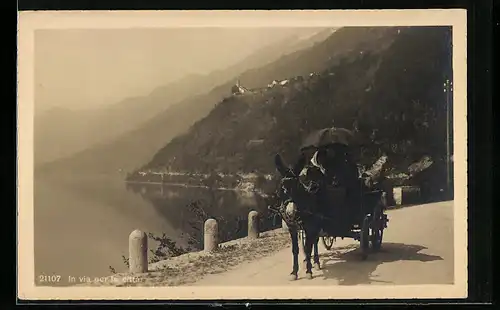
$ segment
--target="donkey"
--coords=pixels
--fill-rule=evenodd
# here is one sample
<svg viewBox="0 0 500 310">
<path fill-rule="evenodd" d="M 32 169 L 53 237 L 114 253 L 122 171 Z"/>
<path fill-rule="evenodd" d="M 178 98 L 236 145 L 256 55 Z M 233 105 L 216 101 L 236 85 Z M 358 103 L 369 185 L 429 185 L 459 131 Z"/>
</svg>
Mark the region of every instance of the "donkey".
<svg viewBox="0 0 500 310">
<path fill-rule="evenodd" d="M 298 277 L 299 264 L 298 259 L 299 250 L 298 237 L 298 230 L 301 229 L 305 232 L 305 242 L 304 249 L 305 255 L 306 273 L 307 279 L 312 279 L 312 270 L 311 255 L 314 248 L 314 264 L 316 269 L 320 269 L 320 264 L 318 250 L 319 235 L 322 229 L 324 221 L 318 205 L 317 197 L 300 182 L 298 174 L 291 169 L 286 167 L 280 155 L 278 153 L 275 157 L 275 164 L 278 171 L 282 177 L 279 189 L 279 193 L 281 204 L 280 212 L 284 221 L 287 225 L 291 237 L 293 258 L 293 268 L 290 276 L 290 280 L 296 280 Z"/>
</svg>

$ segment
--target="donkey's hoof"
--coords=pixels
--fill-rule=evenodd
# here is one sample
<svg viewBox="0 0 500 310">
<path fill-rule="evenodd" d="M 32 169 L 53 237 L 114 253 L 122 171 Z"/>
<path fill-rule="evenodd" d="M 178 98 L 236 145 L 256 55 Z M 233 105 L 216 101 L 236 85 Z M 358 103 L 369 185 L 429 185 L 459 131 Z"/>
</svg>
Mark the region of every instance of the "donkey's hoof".
<svg viewBox="0 0 500 310">
<path fill-rule="evenodd" d="M 294 281 L 298 279 L 298 278 L 297 274 L 290 274 L 289 276 L 289 280 L 292 281 Z"/>
<path fill-rule="evenodd" d="M 320 263 L 315 263 L 314 266 L 315 270 L 321 270 L 321 268 Z"/>
<path fill-rule="evenodd" d="M 309 279 L 313 279 L 313 277 L 312 273 L 306 273 L 306 278 Z"/>
</svg>

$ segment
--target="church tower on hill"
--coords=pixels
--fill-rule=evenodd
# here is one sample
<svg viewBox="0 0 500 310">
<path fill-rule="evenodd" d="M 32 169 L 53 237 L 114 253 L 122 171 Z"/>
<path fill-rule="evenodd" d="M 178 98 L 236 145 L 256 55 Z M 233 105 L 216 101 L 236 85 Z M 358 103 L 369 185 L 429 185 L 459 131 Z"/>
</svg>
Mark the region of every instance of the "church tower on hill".
<svg viewBox="0 0 500 310">
<path fill-rule="evenodd" d="M 242 86 L 241 85 L 239 79 L 236 82 L 236 84 L 232 86 L 231 91 L 233 95 L 240 94 L 248 93 L 251 91 L 246 88 Z"/>
</svg>

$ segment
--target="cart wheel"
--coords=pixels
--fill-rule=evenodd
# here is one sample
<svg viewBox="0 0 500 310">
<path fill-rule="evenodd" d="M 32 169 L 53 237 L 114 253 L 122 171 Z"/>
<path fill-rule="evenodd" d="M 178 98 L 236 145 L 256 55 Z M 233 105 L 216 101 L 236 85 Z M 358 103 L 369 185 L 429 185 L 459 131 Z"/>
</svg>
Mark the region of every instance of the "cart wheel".
<svg viewBox="0 0 500 310">
<path fill-rule="evenodd" d="M 374 210 L 373 219 L 371 223 L 371 235 L 370 240 L 374 251 L 379 251 L 381 247 L 382 243 L 384 227 L 385 223 L 384 222 L 384 217 L 383 211 L 384 207 L 384 199 L 377 204 Z"/>
<path fill-rule="evenodd" d="M 381 214 L 381 212 L 375 212 L 374 215 L 375 217 L 372 222 L 372 229 L 371 227 L 372 232 L 370 237 L 371 241 L 372 249 L 375 251 L 379 251 L 381 247 L 383 236 L 383 224 Z"/>
<path fill-rule="evenodd" d="M 360 235 L 360 240 L 361 256 L 364 261 L 367 258 L 369 249 L 370 241 L 370 224 L 371 220 L 369 215 L 366 215 L 363 221 L 362 227 Z"/>
<path fill-rule="evenodd" d="M 331 250 L 332 247 L 334 242 L 334 237 L 328 236 L 323 236 L 322 238 L 322 242 L 326 250 Z"/>
</svg>

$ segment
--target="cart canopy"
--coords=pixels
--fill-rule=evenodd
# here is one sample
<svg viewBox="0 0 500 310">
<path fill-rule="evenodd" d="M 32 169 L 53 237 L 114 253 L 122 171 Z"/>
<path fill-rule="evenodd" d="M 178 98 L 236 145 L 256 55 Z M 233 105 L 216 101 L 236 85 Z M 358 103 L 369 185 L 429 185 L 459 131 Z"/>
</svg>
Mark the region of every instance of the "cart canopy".
<svg viewBox="0 0 500 310">
<path fill-rule="evenodd" d="M 329 128 L 324 128 L 313 132 L 306 137 L 303 142 L 300 149 L 303 150 L 311 148 L 317 148 L 324 147 L 335 144 L 341 144 L 347 146 L 352 146 L 356 143 L 355 134 L 350 130 L 343 128 L 339 128 L 331 127 Z"/>
</svg>

